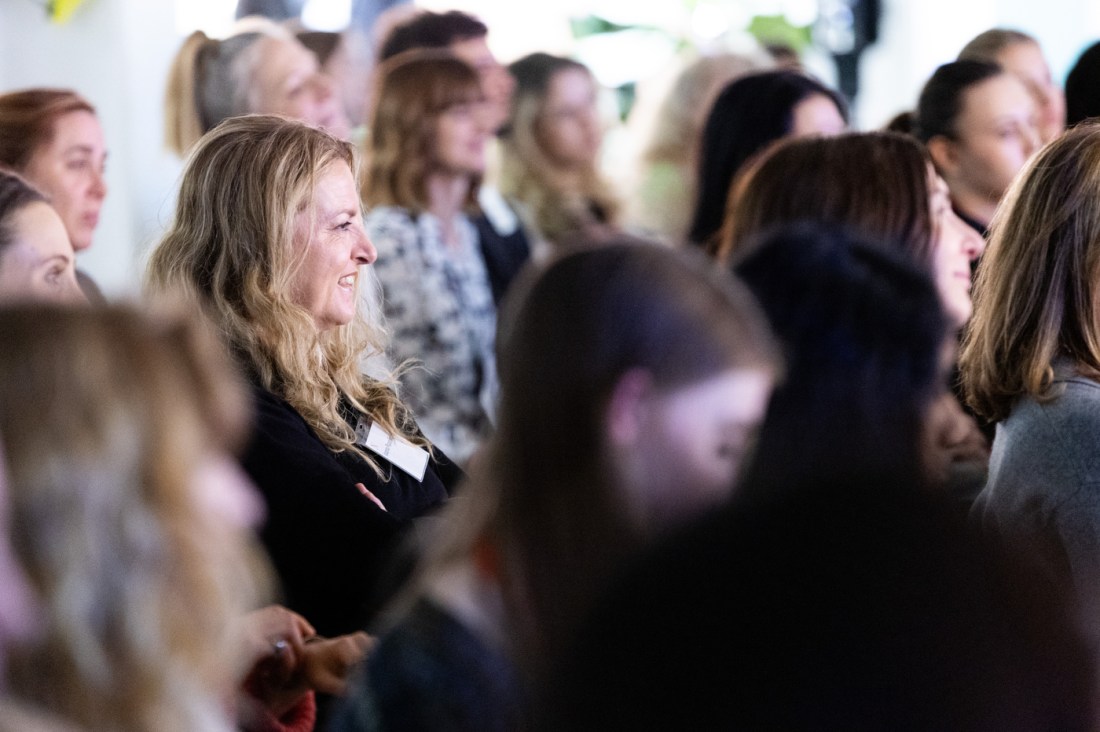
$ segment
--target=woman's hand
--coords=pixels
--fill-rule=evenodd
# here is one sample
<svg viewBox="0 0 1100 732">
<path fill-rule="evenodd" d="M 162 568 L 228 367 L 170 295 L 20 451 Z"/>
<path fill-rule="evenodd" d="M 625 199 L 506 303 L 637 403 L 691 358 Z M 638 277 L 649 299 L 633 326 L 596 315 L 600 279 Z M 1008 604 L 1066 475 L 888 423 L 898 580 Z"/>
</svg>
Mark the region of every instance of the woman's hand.
<svg viewBox="0 0 1100 732">
<path fill-rule="evenodd" d="M 312 639 L 306 643 L 299 666 L 301 682 L 309 688 L 319 692 L 335 695 L 342 695 L 346 689 L 348 676 L 354 667 L 363 660 L 376 641 L 365 633 L 359 632 L 331 639 Z"/>
<path fill-rule="evenodd" d="M 249 666 L 244 688 L 276 717 L 280 718 L 292 709 L 309 690 L 336 695 L 344 693 L 349 673 L 365 656 L 375 641 L 371 637 L 361 632 L 324 640 L 317 636 L 313 628 L 304 618 L 281 606 L 270 606 L 246 615 L 242 622 L 242 636 Z"/>
</svg>

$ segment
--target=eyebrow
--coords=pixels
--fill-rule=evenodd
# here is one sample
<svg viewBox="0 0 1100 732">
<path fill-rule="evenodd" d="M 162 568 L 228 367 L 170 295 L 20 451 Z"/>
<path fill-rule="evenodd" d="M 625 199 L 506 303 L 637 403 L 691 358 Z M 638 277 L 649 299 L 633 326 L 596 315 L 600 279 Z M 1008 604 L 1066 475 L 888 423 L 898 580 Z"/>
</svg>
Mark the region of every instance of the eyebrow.
<svg viewBox="0 0 1100 732">
<path fill-rule="evenodd" d="M 44 267 L 56 261 L 59 261 L 67 266 L 72 260 L 68 255 L 61 253 L 63 254 L 57 254 L 51 255 L 40 261 L 37 266 L 40 267 Z"/>
<path fill-rule="evenodd" d="M 76 144 L 65 149 L 64 154 L 79 153 L 93 155 L 95 151 L 93 147 L 83 144 Z M 105 160 L 107 156 L 106 150 L 103 155 Z"/>
</svg>

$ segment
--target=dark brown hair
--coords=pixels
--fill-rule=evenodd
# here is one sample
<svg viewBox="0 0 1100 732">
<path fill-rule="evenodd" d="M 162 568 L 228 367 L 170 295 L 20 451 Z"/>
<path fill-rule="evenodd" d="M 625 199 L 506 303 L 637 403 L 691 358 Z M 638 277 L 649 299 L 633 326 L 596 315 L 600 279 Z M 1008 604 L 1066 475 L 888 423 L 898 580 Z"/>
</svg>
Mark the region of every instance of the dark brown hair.
<svg viewBox="0 0 1100 732">
<path fill-rule="evenodd" d="M 646 369 L 659 389 L 673 389 L 698 382 L 732 368 L 758 370 L 775 376 L 781 368 L 777 349 L 761 313 L 747 290 L 700 254 L 674 251 L 649 242 L 619 240 L 598 248 L 581 249 L 560 257 L 542 270 L 532 269 L 514 286 L 500 320 L 497 344 L 502 389 L 497 429 L 469 486 L 467 503 L 453 508 L 475 512 L 456 524 L 456 534 L 436 549 L 451 560 L 485 540 L 499 551 L 510 633 L 525 667 L 538 673 L 552 653 L 561 651 L 569 633 L 611 571 L 631 550 L 652 537 L 631 518 L 634 514 L 610 471 L 604 419 L 615 384 L 631 369 Z"/>
<path fill-rule="evenodd" d="M 718 257 L 725 259 L 744 251 L 755 237 L 778 225 L 806 222 L 844 227 L 872 242 L 903 251 L 923 265 L 931 261 L 935 230 L 930 208 L 930 158 L 922 146 L 912 138 L 897 133 L 873 132 L 826 138 L 783 139 L 753 165 L 731 187 L 724 226 L 718 245 Z"/>
<path fill-rule="evenodd" d="M 0 167 L 0 258 L 13 240 L 13 232 L 11 224 L 11 219 L 18 211 L 35 202 L 46 202 L 47 200 L 41 193 L 21 177 Z"/>
</svg>

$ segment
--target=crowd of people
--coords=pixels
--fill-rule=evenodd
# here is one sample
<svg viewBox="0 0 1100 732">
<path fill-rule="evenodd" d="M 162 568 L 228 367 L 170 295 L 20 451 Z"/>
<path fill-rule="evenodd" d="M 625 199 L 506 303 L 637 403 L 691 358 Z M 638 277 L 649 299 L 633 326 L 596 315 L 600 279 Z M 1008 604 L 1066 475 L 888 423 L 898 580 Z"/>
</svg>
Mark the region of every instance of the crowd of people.
<svg viewBox="0 0 1100 732">
<path fill-rule="evenodd" d="M 1061 91 L 1032 36 L 1005 28 L 983 32 L 932 74 L 910 110 L 876 131 L 852 132 L 846 98 L 790 61 L 725 53 L 692 61 L 671 89 L 635 177 L 612 180 L 601 167 L 604 127 L 597 79 L 580 61 L 537 51 L 504 66 L 490 52 L 487 25 L 467 13 L 401 10 L 381 22 L 374 70 L 348 76 L 344 38 L 250 17 L 225 39 L 195 32 L 183 41 L 165 84 L 165 144 L 184 160 L 172 216 L 148 257 L 140 303 L 111 304 L 78 265 L 106 201 L 104 135 L 93 104 L 74 89 L 21 89 L 0 93 L 0 693 L 0 730 L 248 730 L 831 729 L 1087 730 L 1100 728 L 1100 492 L 1100 187 L 1098 47 L 1086 50 Z"/>
</svg>

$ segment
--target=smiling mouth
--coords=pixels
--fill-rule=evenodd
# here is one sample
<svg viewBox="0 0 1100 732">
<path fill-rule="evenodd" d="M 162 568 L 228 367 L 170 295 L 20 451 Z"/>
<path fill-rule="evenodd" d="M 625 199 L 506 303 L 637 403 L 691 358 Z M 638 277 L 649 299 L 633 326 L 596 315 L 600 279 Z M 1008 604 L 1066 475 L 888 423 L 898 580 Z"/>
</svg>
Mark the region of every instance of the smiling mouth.
<svg viewBox="0 0 1100 732">
<path fill-rule="evenodd" d="M 356 280 L 356 275 L 350 274 L 342 277 L 338 280 L 338 284 L 343 287 L 348 287 L 346 288 L 354 287 Z"/>
</svg>

